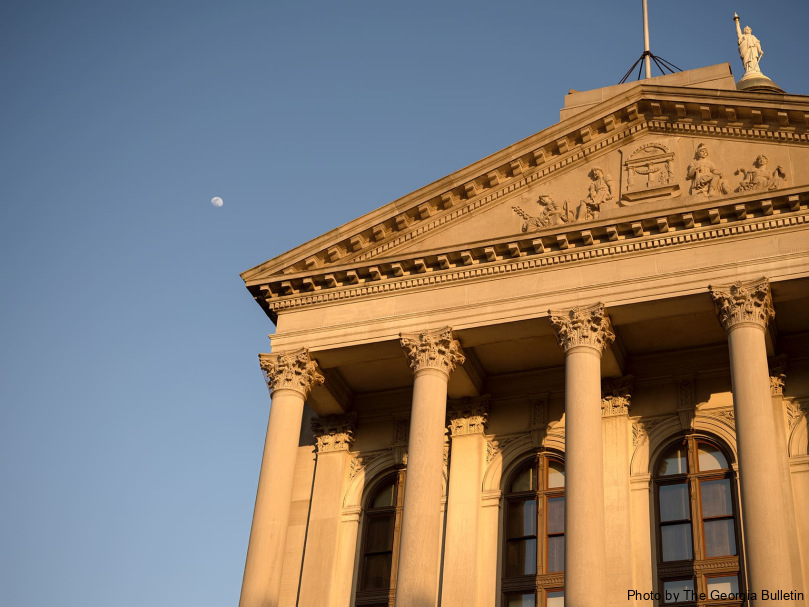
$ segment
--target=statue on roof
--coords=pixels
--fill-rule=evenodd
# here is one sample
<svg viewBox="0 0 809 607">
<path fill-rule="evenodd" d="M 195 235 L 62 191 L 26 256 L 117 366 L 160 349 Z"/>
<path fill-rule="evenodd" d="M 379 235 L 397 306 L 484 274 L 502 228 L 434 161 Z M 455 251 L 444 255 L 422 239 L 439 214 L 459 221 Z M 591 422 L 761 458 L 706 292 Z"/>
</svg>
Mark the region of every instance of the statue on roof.
<svg viewBox="0 0 809 607">
<path fill-rule="evenodd" d="M 759 40 L 752 33 L 750 26 L 745 26 L 743 32 L 740 26 L 738 14 L 734 14 L 734 20 L 736 28 L 740 57 L 743 63 L 745 70 L 745 74 L 753 72 L 760 72 L 759 62 L 763 54 Z"/>
</svg>

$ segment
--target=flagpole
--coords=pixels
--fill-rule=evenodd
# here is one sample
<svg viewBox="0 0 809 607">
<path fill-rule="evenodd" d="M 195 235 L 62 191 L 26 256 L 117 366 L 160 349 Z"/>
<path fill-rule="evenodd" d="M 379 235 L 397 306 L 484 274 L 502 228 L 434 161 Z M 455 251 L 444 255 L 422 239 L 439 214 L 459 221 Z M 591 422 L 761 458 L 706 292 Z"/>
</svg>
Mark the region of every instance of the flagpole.
<svg viewBox="0 0 809 607">
<path fill-rule="evenodd" d="M 645 78 L 651 78 L 651 58 L 649 38 L 648 13 L 647 0 L 642 0 L 643 16 L 644 47 Z"/>
</svg>

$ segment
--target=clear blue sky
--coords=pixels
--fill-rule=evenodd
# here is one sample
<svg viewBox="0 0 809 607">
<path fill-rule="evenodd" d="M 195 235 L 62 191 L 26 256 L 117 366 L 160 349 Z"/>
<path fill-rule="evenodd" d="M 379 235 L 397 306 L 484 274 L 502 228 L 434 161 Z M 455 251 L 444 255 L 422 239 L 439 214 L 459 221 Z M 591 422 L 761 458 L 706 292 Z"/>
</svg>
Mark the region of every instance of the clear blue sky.
<svg viewBox="0 0 809 607">
<path fill-rule="evenodd" d="M 0 214 L 0 604 L 15 607 L 223 606 L 237 604 L 270 400 L 255 355 L 268 349 L 272 325 L 244 288 L 238 273 L 557 122 L 564 92 L 615 84 L 642 52 L 640 0 L 488 3 L 476 1 L 346 2 L 74 1 L 5 0 L 0 9 L 0 181 L 4 197 Z M 685 70 L 728 61 L 741 77 L 732 18 L 735 9 L 763 43 L 762 70 L 790 93 L 809 94 L 809 63 L 805 44 L 809 2 L 650 0 L 652 50 Z M 212 196 L 224 198 L 222 209 L 210 206 Z"/>
</svg>

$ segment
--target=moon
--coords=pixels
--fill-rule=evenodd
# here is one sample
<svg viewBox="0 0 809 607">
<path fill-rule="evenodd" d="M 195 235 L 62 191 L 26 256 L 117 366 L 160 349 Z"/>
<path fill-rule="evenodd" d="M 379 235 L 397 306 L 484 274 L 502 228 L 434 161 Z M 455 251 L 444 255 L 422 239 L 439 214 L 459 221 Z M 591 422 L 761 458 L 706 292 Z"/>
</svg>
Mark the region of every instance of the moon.
<svg viewBox="0 0 809 607">
<path fill-rule="evenodd" d="M 223 200 L 220 196 L 216 196 L 211 199 L 211 204 L 215 207 L 222 207 L 223 205 Z"/>
</svg>

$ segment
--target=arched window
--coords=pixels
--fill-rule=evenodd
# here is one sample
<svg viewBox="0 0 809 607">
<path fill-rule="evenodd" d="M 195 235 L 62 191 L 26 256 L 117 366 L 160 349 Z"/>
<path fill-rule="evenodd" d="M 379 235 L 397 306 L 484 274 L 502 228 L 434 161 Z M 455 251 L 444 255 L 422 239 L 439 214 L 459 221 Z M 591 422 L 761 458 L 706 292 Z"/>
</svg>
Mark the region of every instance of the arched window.
<svg viewBox="0 0 809 607">
<path fill-rule="evenodd" d="M 541 453 L 522 464 L 511 476 L 506 487 L 504 521 L 504 557 L 502 577 L 503 607 L 562 607 L 564 600 L 563 578 L 564 566 L 564 494 L 565 478 L 564 465 L 560 457 L 547 453 Z"/>
<path fill-rule="evenodd" d="M 405 475 L 404 469 L 387 476 L 374 486 L 365 503 L 358 588 L 356 595 L 356 605 L 368 607 L 393 607 L 395 596 L 397 563 L 398 559 Z"/>
<path fill-rule="evenodd" d="M 662 605 L 676 604 L 694 606 L 715 605 L 722 594 L 738 595 L 743 589 L 739 563 L 737 512 L 737 502 L 733 476 L 727 452 L 714 441 L 702 437 L 688 436 L 667 447 L 657 462 L 654 475 L 657 537 L 657 566 Z M 720 605 L 742 605 L 741 600 L 723 600 Z"/>
</svg>

